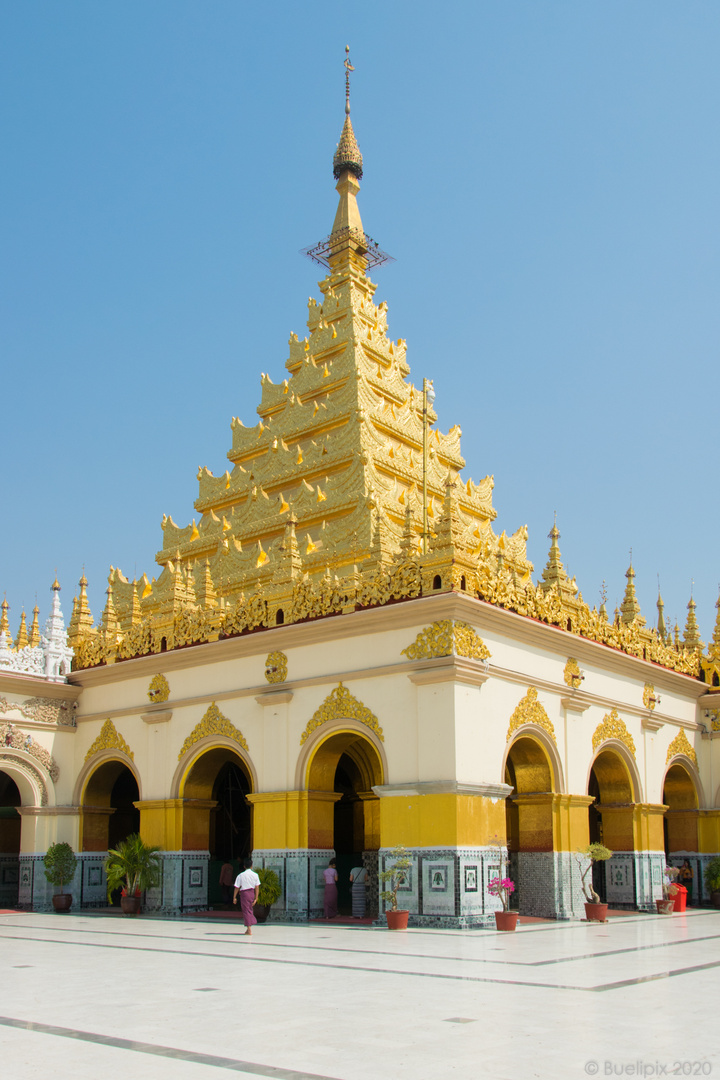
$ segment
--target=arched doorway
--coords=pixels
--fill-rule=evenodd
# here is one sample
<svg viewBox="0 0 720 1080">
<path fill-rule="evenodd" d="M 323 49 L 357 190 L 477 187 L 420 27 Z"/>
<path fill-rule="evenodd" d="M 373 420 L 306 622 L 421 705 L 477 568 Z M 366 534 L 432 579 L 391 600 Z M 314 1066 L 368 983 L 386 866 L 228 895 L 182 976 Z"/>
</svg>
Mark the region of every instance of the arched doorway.
<svg viewBox="0 0 720 1080">
<path fill-rule="evenodd" d="M 557 787 L 549 755 L 539 740 L 524 733 L 512 743 L 507 753 L 504 780 L 514 790 L 506 801 L 506 823 L 509 864 L 509 876 L 517 884 L 512 900 L 522 914 L 544 916 L 555 915 L 555 868 L 554 864 L 553 799 Z"/>
<path fill-rule="evenodd" d="M 593 867 L 593 884 L 602 901 L 620 907 L 634 907 L 636 903 L 634 852 L 635 847 L 633 814 L 635 802 L 635 786 L 629 767 L 619 751 L 607 747 L 597 755 L 592 764 L 588 782 L 588 794 L 593 800 L 588 809 L 589 842 L 600 842 L 614 852 L 613 857 L 609 862 L 596 862 Z"/>
<path fill-rule="evenodd" d="M 354 865 L 365 865 L 369 872 L 370 882 L 367 895 L 369 912 L 377 910 L 377 855 L 379 847 L 379 801 L 372 788 L 383 783 L 383 765 L 377 750 L 369 739 L 358 731 L 342 731 L 331 734 L 316 747 L 308 767 L 307 784 L 310 795 L 308 806 L 308 847 L 333 849 L 337 861 L 339 906 L 339 914 L 350 914 L 351 906 L 349 875 Z"/>
<path fill-rule="evenodd" d="M 125 762 L 113 759 L 102 763 L 93 771 L 87 781 L 82 798 L 82 833 L 81 850 L 85 852 L 103 852 L 115 847 L 130 835 L 140 831 L 140 812 L 134 805 L 139 799 L 139 790 L 136 776 Z"/>
<path fill-rule="evenodd" d="M 220 904 L 222 900 L 219 878 L 221 865 L 227 860 L 238 870 L 242 860 L 253 851 L 252 820 L 252 808 L 247 798 L 253 789 L 251 773 L 244 759 L 229 746 L 215 746 L 204 751 L 192 762 L 180 787 L 180 795 L 183 800 L 182 846 L 184 851 L 210 851 L 208 871 L 208 904 Z"/>
<path fill-rule="evenodd" d="M 668 808 L 664 817 L 664 836 L 666 857 L 669 864 L 679 866 L 687 859 L 692 873 L 692 878 L 683 877 L 682 884 L 688 888 L 688 904 L 698 899 L 701 894 L 700 865 L 697 855 L 699 845 L 698 840 L 699 801 L 697 787 L 689 768 L 682 761 L 674 760 L 666 772 L 663 788 L 663 802 Z"/>
<path fill-rule="evenodd" d="M 0 907 L 14 908 L 18 903 L 19 881 L 19 857 L 21 842 L 21 819 L 18 808 L 23 804 L 19 788 L 11 776 L 0 770 Z"/>
</svg>

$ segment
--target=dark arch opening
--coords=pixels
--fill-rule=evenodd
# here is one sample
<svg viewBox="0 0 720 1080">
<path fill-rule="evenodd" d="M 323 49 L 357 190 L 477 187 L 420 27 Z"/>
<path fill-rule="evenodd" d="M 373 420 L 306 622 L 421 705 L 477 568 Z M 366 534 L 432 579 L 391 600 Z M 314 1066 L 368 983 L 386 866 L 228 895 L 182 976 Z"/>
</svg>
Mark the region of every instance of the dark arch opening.
<svg viewBox="0 0 720 1080">
<path fill-rule="evenodd" d="M 461 575 L 460 587 L 462 590 L 466 590 L 466 579 L 465 575 Z"/>
<path fill-rule="evenodd" d="M 276 625 L 284 625 L 284 613 L 282 609 L 278 609 L 276 613 Z"/>
<path fill-rule="evenodd" d="M 98 767 L 89 779 L 83 798 L 83 814 L 82 851 L 103 851 L 114 848 L 131 834 L 139 832 L 140 814 L 134 804 L 139 798 L 138 784 L 131 770 L 123 762 L 112 760 L 104 763 Z"/>
<path fill-rule="evenodd" d="M 434 590 L 441 589 L 442 583 L 440 575 L 436 575 L 433 580 L 433 586 L 432 586 Z"/>
</svg>

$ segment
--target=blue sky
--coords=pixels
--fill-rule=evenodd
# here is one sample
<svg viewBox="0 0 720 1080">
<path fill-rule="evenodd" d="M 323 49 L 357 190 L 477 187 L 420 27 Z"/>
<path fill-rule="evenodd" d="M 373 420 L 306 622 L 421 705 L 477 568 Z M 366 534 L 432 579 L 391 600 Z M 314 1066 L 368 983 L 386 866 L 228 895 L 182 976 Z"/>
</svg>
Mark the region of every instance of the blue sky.
<svg viewBox="0 0 720 1080">
<path fill-rule="evenodd" d="M 0 353 L 2 357 L 4 453 L 0 585 L 11 605 L 12 632 L 37 595 L 44 619 L 57 566 L 66 618 L 84 564 L 95 618 L 100 616 L 110 564 L 131 576 L 154 573 L 163 512 L 185 525 L 192 517 L 198 465 L 224 471 L 232 416 L 254 423 L 262 370 L 281 380 L 290 331 L 304 332 L 307 296 L 318 295 L 316 267 L 297 253 L 330 232 L 336 202 L 330 162 L 343 123 L 343 45 L 352 44 L 353 121 L 366 165 L 360 201 L 365 229 L 398 261 L 375 272 L 378 299 L 388 300 L 391 336 L 407 338 L 413 381 L 434 377 L 440 427 L 461 424 L 468 476 L 494 474 L 498 529 L 529 525 L 529 554 L 540 574 L 556 510 L 564 561 L 592 605 L 605 579 L 611 609 L 622 597 L 631 547 L 643 613 L 654 623 L 658 573 L 668 616 L 684 623 L 692 578 L 703 637 L 712 634 L 719 575 L 715 393 L 720 325 L 720 147 L 720 7 L 715 0 L 612 0 L 341 3 L 137 2 L 0 2 Z"/>
</svg>

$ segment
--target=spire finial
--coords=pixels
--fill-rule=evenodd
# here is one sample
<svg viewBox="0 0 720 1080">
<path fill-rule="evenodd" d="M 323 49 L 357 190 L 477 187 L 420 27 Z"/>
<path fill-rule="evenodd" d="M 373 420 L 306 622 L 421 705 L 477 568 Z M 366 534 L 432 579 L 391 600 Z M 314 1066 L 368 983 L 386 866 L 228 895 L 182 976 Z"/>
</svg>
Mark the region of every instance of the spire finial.
<svg viewBox="0 0 720 1080">
<path fill-rule="evenodd" d="M 346 78 L 346 97 L 345 112 L 348 117 L 350 114 L 350 72 L 355 70 L 350 61 L 349 54 L 350 48 L 348 44 L 345 47 L 346 57 L 344 63 L 346 71 L 345 80 Z"/>
</svg>

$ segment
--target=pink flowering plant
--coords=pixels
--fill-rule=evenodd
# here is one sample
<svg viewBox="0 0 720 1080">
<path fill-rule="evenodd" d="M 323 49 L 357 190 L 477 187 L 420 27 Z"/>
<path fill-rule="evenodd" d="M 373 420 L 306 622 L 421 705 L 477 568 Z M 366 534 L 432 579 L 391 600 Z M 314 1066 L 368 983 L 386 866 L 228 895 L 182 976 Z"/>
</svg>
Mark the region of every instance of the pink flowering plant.
<svg viewBox="0 0 720 1080">
<path fill-rule="evenodd" d="M 496 877 L 491 880 L 487 886 L 487 890 L 489 894 L 500 899 L 502 904 L 502 908 L 505 913 L 508 909 L 510 895 L 515 891 L 515 884 L 510 878 L 504 877 Z"/>
</svg>

